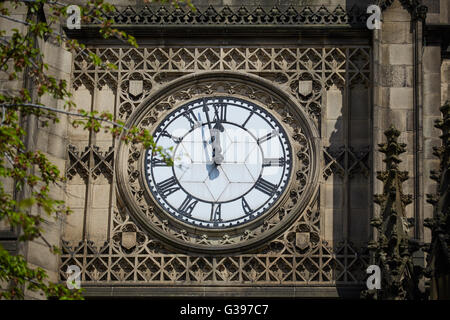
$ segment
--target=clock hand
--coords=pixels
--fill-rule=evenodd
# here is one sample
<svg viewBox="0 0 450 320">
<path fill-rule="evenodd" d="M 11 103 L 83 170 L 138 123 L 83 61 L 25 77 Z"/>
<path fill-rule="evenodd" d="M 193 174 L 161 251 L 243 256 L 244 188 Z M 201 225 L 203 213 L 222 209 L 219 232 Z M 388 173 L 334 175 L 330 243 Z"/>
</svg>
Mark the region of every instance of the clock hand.
<svg viewBox="0 0 450 320">
<path fill-rule="evenodd" d="M 214 139 L 212 140 L 213 154 L 213 161 L 218 165 L 219 165 L 223 162 L 224 158 L 222 151 L 220 140 L 220 132 L 224 132 L 224 128 L 222 124 L 218 121 L 216 121 L 216 123 L 213 128 Z"/>
<path fill-rule="evenodd" d="M 206 169 L 208 173 L 208 176 L 210 180 L 214 180 L 219 175 L 219 171 L 218 171 L 215 163 L 210 163 L 210 159 L 207 150 L 207 143 L 205 137 L 204 127 L 203 125 L 201 130 L 202 134 L 202 139 L 204 148 L 206 164 Z M 212 132 L 211 124 L 209 120 L 208 109 L 206 105 L 206 102 L 204 100 L 204 105 L 203 110 L 206 114 L 207 119 L 210 132 Z M 211 135 L 211 140 L 212 138 L 212 133 Z M 200 114 L 199 117 L 200 119 Z M 213 153 L 214 155 L 214 150 Z"/>
<path fill-rule="evenodd" d="M 223 161 L 224 160 L 224 156 L 222 154 L 222 149 L 220 143 L 220 131 L 214 128 L 213 130 L 214 138 L 212 141 L 213 155 L 213 161 L 214 161 L 216 165 L 220 165 Z"/>
<path fill-rule="evenodd" d="M 205 115 L 206 115 L 208 127 L 210 131 L 212 150 L 212 159 L 216 165 L 220 165 L 223 160 L 223 155 L 221 154 L 222 150 L 220 146 L 220 138 L 219 131 L 223 131 L 224 129 L 221 123 L 216 119 L 214 127 L 212 129 L 211 122 L 209 115 L 209 109 L 206 102 L 206 99 L 203 99 L 203 106 L 202 111 L 204 111 Z"/>
<path fill-rule="evenodd" d="M 216 115 L 215 120 L 215 124 L 213 128 L 211 127 L 211 123 L 209 115 L 209 109 L 206 102 L 206 99 L 203 99 L 203 106 L 202 110 L 206 115 L 208 127 L 210 131 L 212 150 L 212 159 L 216 165 L 220 165 L 223 161 L 224 158 L 222 154 L 222 149 L 220 145 L 220 132 L 224 132 L 224 128 L 219 119 L 216 110 L 215 115 Z"/>
<path fill-rule="evenodd" d="M 202 111 L 205 113 L 207 120 L 208 127 L 211 132 L 211 122 L 209 116 L 209 109 L 206 102 L 206 99 L 203 99 L 203 106 Z"/>
<path fill-rule="evenodd" d="M 204 128 L 203 125 L 201 129 L 203 145 L 205 156 L 206 163 L 209 163 L 211 161 L 209 157 L 209 155 L 207 151 L 207 143 L 205 137 Z"/>
</svg>

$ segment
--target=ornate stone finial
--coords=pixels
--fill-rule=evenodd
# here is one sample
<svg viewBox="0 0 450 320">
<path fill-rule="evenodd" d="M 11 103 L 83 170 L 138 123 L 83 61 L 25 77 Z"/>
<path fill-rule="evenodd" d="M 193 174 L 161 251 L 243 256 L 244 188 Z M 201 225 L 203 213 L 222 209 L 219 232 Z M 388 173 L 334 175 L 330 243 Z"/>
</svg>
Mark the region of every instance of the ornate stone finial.
<svg viewBox="0 0 450 320">
<path fill-rule="evenodd" d="M 434 153 L 440 160 L 440 167 L 438 171 L 431 171 L 431 178 L 437 182 L 437 193 L 432 195 L 427 195 L 428 201 L 434 206 L 433 218 L 427 218 L 424 223 L 425 227 L 430 228 L 432 233 L 432 237 L 427 262 L 426 274 L 432 278 L 431 285 L 431 299 L 448 299 L 449 295 L 448 291 L 450 268 L 450 171 L 450 103 L 448 100 L 445 105 L 440 108 L 443 118 L 437 121 L 435 126 L 443 132 L 440 137 L 442 141 L 442 146 L 434 148 Z M 444 292 L 446 285 L 447 293 Z"/>
<path fill-rule="evenodd" d="M 379 145 L 379 151 L 385 154 L 386 171 L 378 172 L 377 178 L 384 183 L 383 193 L 375 196 L 374 202 L 381 207 L 380 217 L 373 218 L 370 224 L 378 230 L 378 240 L 370 243 L 369 248 L 373 253 L 373 263 L 381 268 L 381 290 L 366 290 L 361 295 L 377 299 L 395 300 L 412 299 L 417 297 L 417 278 L 416 269 L 413 264 L 412 255 L 417 249 L 408 236 L 408 229 L 411 223 L 406 217 L 405 206 L 412 202 L 412 196 L 403 194 L 402 183 L 408 179 L 408 172 L 399 170 L 398 166 L 401 161 L 399 156 L 406 151 L 406 145 L 397 141 L 401 133 L 392 126 L 385 133 L 388 142 Z"/>
</svg>

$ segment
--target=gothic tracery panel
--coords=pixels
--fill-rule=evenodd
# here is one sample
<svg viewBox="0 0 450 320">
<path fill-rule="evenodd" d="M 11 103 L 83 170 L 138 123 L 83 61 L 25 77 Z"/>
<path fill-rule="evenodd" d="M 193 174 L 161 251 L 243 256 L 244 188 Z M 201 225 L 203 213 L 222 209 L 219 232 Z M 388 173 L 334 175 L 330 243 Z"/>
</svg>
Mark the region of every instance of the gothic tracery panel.
<svg viewBox="0 0 450 320">
<path fill-rule="evenodd" d="M 312 163 L 316 160 L 320 164 L 317 173 L 319 192 L 311 195 L 304 206 L 295 212 L 295 220 L 281 233 L 249 252 L 220 255 L 185 254 L 165 244 L 163 238 L 151 235 L 124 210 L 122 199 L 110 198 L 109 233 L 105 242 L 94 242 L 87 235 L 77 240 L 63 241 L 63 251 L 61 263 L 61 280 L 66 278 L 65 270 L 69 264 L 79 265 L 82 271 L 82 282 L 101 285 L 131 282 L 144 284 L 203 285 L 315 285 L 358 284 L 364 277 L 363 269 L 368 257 L 354 245 L 346 234 L 335 235 L 349 230 L 328 230 L 330 214 L 323 199 L 329 187 L 336 199 L 336 189 L 342 186 L 338 179 L 350 180 L 356 176 L 369 186 L 370 154 L 370 138 L 365 144 L 353 143 L 341 131 L 349 130 L 355 114 L 348 111 L 352 103 L 366 103 L 349 98 L 355 87 L 365 93 L 370 84 L 370 47 L 304 48 L 132 48 L 88 48 L 119 67 L 117 71 L 104 71 L 90 65 L 85 58 L 86 53 L 76 53 L 74 60 L 74 90 L 81 88 L 95 94 L 107 87 L 115 94 L 115 105 L 110 107 L 117 119 L 128 121 L 155 92 L 161 91 L 182 78 L 194 74 L 244 75 L 264 80 L 277 90 L 284 91 L 301 110 L 318 134 L 317 147 L 321 150 L 316 154 L 305 148 L 304 141 L 310 138 L 296 122 L 296 117 L 285 110 L 282 103 L 267 92 L 261 91 L 251 83 L 233 83 L 230 78 L 226 81 L 213 80 L 181 88 L 159 99 L 147 112 L 138 125 L 151 128 L 165 111 L 180 103 L 205 94 L 233 94 L 264 102 L 268 108 L 279 111 L 280 117 L 285 124 L 292 127 L 291 138 L 299 144 L 296 155 L 302 164 L 296 168 L 296 188 L 292 189 L 290 196 L 293 206 L 278 209 L 276 221 L 269 221 L 256 230 L 244 230 L 242 234 L 212 240 L 201 236 L 193 240 L 182 230 L 173 228 L 163 218 L 156 221 L 162 233 L 166 232 L 175 238 L 207 245 L 236 243 L 257 237 L 258 233 L 283 219 L 300 199 L 307 182 Z M 69 149 L 68 177 L 105 174 L 110 177 L 111 171 L 124 164 L 113 161 L 111 155 L 119 149 L 115 142 L 111 150 L 101 152 L 92 145 L 86 146 L 84 153 L 73 148 Z M 131 178 L 137 169 L 139 156 L 133 159 L 133 146 L 126 161 L 127 170 Z M 342 217 L 341 225 L 346 223 L 345 215 L 352 215 L 351 204 L 338 204 L 335 199 L 331 206 L 337 207 Z M 138 188 L 133 191 L 137 202 L 146 207 L 143 193 Z M 333 102 L 342 108 L 341 114 L 331 115 Z M 332 137 L 327 136 L 329 122 L 333 127 Z M 334 207 L 330 219 L 339 218 Z M 343 182 L 346 188 L 350 188 L 349 182 Z M 92 155 L 92 163 L 85 159 Z M 131 187 L 137 181 L 129 180 Z M 113 178 L 110 183 L 117 184 Z"/>
</svg>

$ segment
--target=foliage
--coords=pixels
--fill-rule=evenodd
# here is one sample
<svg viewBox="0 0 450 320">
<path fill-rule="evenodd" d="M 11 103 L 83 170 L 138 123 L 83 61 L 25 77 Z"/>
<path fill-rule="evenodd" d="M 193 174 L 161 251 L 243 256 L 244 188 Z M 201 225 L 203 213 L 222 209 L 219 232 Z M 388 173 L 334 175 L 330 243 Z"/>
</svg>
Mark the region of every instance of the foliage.
<svg viewBox="0 0 450 320">
<path fill-rule="evenodd" d="M 86 46 L 55 31 L 56 27 L 61 21 L 65 22 L 68 16 L 66 10 L 69 5 L 47 0 L 15 0 L 0 3 L 0 19 L 18 23 L 23 27 L 10 30 L 0 30 L 0 77 L 9 81 L 24 82 L 23 86 L 12 92 L 0 91 L 0 110 L 2 114 L 0 125 L 0 222 L 5 222 L 15 230 L 20 231 L 19 241 L 43 240 L 55 255 L 59 252 L 58 248 L 49 244 L 44 238 L 42 225 L 44 221 L 52 218 L 56 219 L 71 212 L 62 200 L 52 198 L 50 194 L 52 188 L 56 187 L 65 180 L 58 168 L 40 150 L 29 150 L 27 143 L 27 133 L 21 125 L 35 116 L 44 125 L 58 122 L 61 113 L 77 116 L 71 123 L 75 127 L 80 126 L 89 131 L 97 132 L 104 130 L 127 143 L 142 143 L 145 148 L 150 148 L 159 153 L 170 164 L 171 160 L 168 152 L 157 146 L 149 132 L 138 128 L 126 128 L 124 123 L 114 120 L 113 114 L 77 109 L 66 81 L 49 75 L 40 46 L 43 42 L 52 40 L 67 50 L 83 50 Z M 0 298 L 13 299 L 25 298 L 25 289 L 60 299 L 82 299 L 81 290 L 68 290 L 65 285 L 48 282 L 48 276 L 42 268 L 32 268 L 22 256 L 10 253 L 0 245 Z M 102 0 L 89 0 L 80 5 L 82 24 L 96 23 L 100 25 L 99 31 L 104 38 L 115 37 L 133 46 L 137 46 L 135 38 L 113 27 L 113 20 L 105 17 L 115 10 L 114 6 Z M 62 109 L 50 108 L 39 103 L 45 95 L 62 102 Z M 116 68 L 111 64 L 105 64 L 97 55 L 90 53 L 89 57 L 94 65 L 101 68 Z M 27 11 L 27 18 L 23 21 L 13 17 L 14 11 L 22 9 Z M 5 184 L 13 180 L 15 192 L 12 194 L 6 190 Z M 177 5 L 177 0 L 170 3 Z"/>
</svg>

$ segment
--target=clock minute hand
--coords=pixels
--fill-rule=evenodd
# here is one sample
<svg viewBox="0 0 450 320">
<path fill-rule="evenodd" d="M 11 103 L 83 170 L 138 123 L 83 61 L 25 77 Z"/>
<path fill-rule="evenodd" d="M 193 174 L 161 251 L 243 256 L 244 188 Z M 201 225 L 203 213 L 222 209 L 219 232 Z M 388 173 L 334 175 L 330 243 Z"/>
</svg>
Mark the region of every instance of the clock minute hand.
<svg viewBox="0 0 450 320">
<path fill-rule="evenodd" d="M 207 105 L 205 98 L 203 101 L 203 107 L 202 109 L 206 116 L 208 127 L 210 132 L 210 136 L 211 142 L 213 149 L 212 156 L 214 159 L 214 147 L 213 143 L 215 139 L 214 131 L 211 126 L 211 123 L 209 115 L 209 109 Z"/>
<path fill-rule="evenodd" d="M 211 133 L 212 128 L 211 127 L 211 122 L 209 116 L 209 109 L 206 103 L 206 101 L 204 101 L 204 105 L 202 109 L 203 112 L 205 113 L 207 120 L 208 127 Z"/>
<path fill-rule="evenodd" d="M 216 123 L 212 129 L 211 124 L 211 122 L 209 116 L 209 109 L 206 103 L 206 101 L 203 102 L 204 105 L 202 109 L 206 115 L 208 127 L 210 131 L 212 150 L 212 159 L 216 165 L 220 165 L 222 162 L 224 158 L 222 154 L 222 149 L 220 145 L 220 131 L 223 132 L 224 128 L 220 122 L 216 121 Z"/>
</svg>

